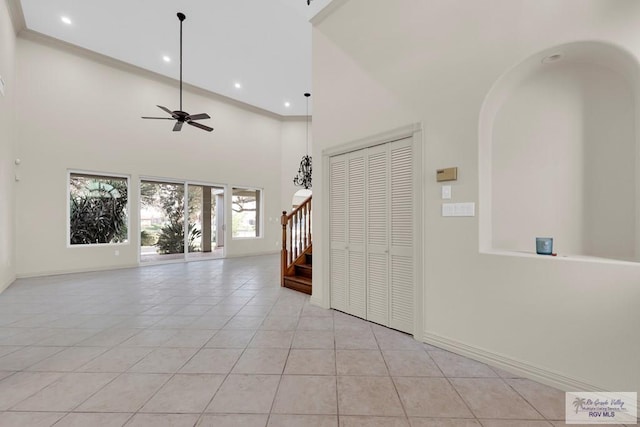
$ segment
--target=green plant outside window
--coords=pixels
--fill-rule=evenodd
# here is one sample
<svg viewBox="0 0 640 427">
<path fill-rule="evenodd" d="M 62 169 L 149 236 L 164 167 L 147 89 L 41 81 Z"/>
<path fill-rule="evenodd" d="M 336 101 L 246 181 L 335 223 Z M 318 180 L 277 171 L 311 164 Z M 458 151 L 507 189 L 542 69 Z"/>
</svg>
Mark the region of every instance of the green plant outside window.
<svg viewBox="0 0 640 427">
<path fill-rule="evenodd" d="M 74 245 L 105 244 L 122 243 L 128 241 L 128 182 L 127 178 L 74 173 L 70 173 L 69 178 L 69 222 L 69 244 Z"/>
</svg>

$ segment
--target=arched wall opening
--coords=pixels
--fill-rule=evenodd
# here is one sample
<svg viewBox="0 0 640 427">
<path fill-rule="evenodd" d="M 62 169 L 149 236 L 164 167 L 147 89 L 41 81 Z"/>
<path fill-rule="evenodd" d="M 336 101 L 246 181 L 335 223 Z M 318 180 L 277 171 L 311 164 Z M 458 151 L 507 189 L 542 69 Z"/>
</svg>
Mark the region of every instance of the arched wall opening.
<svg viewBox="0 0 640 427">
<path fill-rule="evenodd" d="M 554 237 L 554 248 L 560 255 L 583 256 L 630 261 L 638 261 L 640 256 L 638 232 L 638 143 L 637 130 L 640 68 L 633 57 L 618 47 L 600 42 L 576 42 L 555 47 L 533 55 L 504 74 L 487 95 L 480 117 L 480 234 L 481 250 L 520 253 L 535 253 L 535 237 Z"/>
<path fill-rule="evenodd" d="M 306 199 L 312 195 L 312 190 L 308 189 L 300 189 L 295 192 L 292 198 L 292 209 L 294 209 L 304 202 Z"/>
</svg>

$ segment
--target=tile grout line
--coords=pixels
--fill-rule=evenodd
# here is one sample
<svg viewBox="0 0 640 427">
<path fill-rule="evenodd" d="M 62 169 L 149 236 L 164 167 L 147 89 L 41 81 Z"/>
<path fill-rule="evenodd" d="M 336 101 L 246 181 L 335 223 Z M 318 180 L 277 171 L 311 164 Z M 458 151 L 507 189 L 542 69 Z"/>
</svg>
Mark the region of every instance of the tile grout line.
<svg viewBox="0 0 640 427">
<path fill-rule="evenodd" d="M 289 348 L 282 369 L 282 373 L 280 374 L 280 378 L 273 398 L 269 412 L 267 416 L 267 421 L 266 425 L 268 425 L 270 421 L 271 417 L 282 381 L 284 375 L 284 371 L 286 370 L 287 363 L 291 353 L 291 349 L 293 344 L 293 340 L 295 335 L 295 330 L 291 340 L 289 344 Z M 300 318 L 302 313 L 302 307 L 298 314 L 298 320 L 296 323 L 296 331 L 300 322 Z M 274 308 L 277 303 L 277 301 L 274 305 Z M 271 311 L 273 310 L 273 306 Z"/>
<path fill-rule="evenodd" d="M 242 351 L 234 363 L 229 370 L 229 371 L 224 377 L 218 388 L 214 393 L 209 401 L 204 407 L 197 421 L 196 426 L 206 415 L 206 411 L 213 401 L 219 392 L 221 388 L 231 374 L 233 370 L 249 347 L 250 344 L 258 330 L 257 328 L 249 341 L 242 350 Z M 273 309 L 275 305 L 280 298 L 278 298 L 266 315 L 265 318 L 266 319 Z M 202 348 L 206 348 L 206 344 L 214 337 L 212 337 Z M 242 307 L 245 307 L 252 298 Z M 225 323 L 226 326 L 231 319 Z M 234 315 L 232 318 L 236 316 Z M 264 323 L 264 321 L 260 324 Z M 218 334 L 214 334 L 214 336 Z M 275 394 L 274 399 L 275 401 Z M 286 366 L 286 360 L 285 363 Z"/>
<path fill-rule="evenodd" d="M 372 331 L 375 340 L 378 347 L 378 350 L 385 366 L 389 378 L 394 388 L 397 397 L 404 414 L 405 419 L 409 425 L 410 421 L 407 412 L 406 408 L 403 402 L 394 379 L 391 375 L 388 364 L 383 354 L 379 339 L 372 327 Z"/>
<path fill-rule="evenodd" d="M 535 405 L 531 402 L 522 394 L 507 381 L 504 378 L 500 377 L 505 385 L 510 389 L 512 390 L 520 397 L 537 413 L 541 416 L 541 419 L 547 421 L 550 425 L 552 421 L 558 421 L 556 420 L 550 420 L 543 414 L 538 409 Z"/>
</svg>

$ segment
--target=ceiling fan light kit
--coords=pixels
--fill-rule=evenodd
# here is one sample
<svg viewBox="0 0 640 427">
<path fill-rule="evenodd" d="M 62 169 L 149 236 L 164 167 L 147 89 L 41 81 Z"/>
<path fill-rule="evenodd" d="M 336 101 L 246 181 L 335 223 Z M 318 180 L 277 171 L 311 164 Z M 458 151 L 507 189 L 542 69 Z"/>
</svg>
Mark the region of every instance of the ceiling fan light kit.
<svg viewBox="0 0 640 427">
<path fill-rule="evenodd" d="M 210 119 L 209 115 L 205 113 L 202 113 L 191 115 L 183 110 L 182 105 L 183 82 L 182 73 L 182 53 L 183 49 L 182 32 L 183 21 L 187 18 L 184 14 L 179 12 L 177 16 L 180 22 L 180 106 L 179 110 L 172 111 L 166 107 L 159 105 L 156 106 L 167 113 L 172 117 L 141 117 L 144 119 L 171 120 L 175 120 L 176 122 L 173 128 L 173 131 L 180 131 L 184 123 L 201 129 L 210 132 L 214 129 L 213 128 L 196 122 L 197 120 Z"/>
</svg>

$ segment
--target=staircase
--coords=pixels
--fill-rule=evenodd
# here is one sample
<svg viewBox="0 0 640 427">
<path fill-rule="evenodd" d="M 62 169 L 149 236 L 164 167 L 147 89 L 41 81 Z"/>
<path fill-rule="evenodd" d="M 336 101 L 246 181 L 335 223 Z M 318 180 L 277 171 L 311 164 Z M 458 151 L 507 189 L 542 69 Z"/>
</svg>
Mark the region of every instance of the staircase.
<svg viewBox="0 0 640 427">
<path fill-rule="evenodd" d="M 311 196 L 290 213 L 284 211 L 281 218 L 282 230 L 281 275 L 281 286 L 285 287 L 308 294 L 312 294 L 312 249 L 311 226 L 311 200 Z"/>
<path fill-rule="evenodd" d="M 303 258 L 304 264 L 294 264 L 294 274 L 289 276 L 284 276 L 284 287 L 308 294 L 312 294 L 312 253 L 306 253 Z"/>
</svg>

